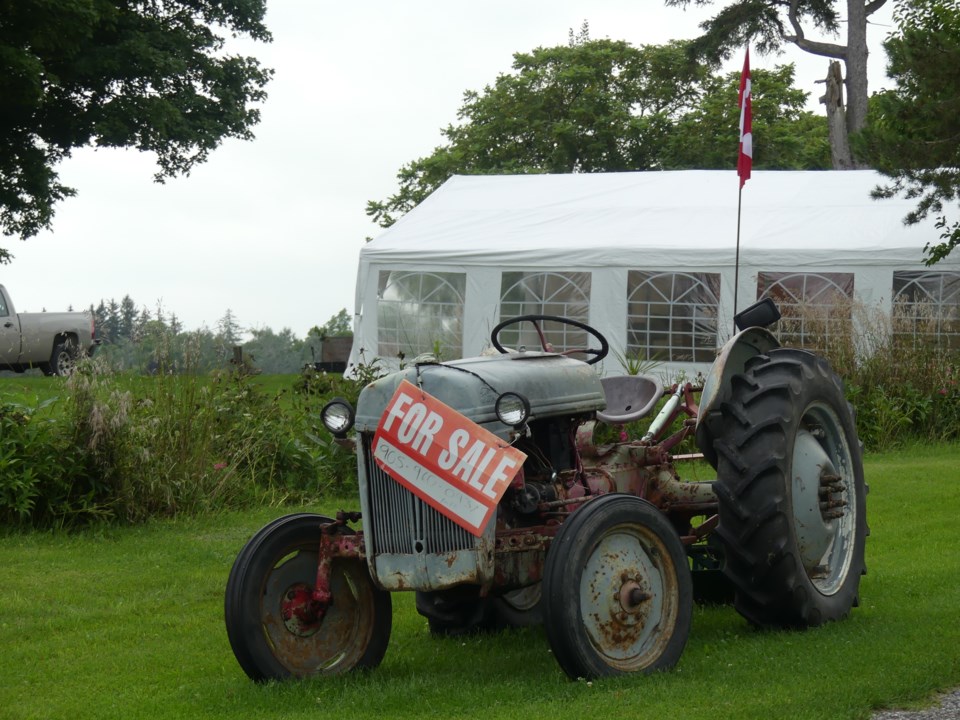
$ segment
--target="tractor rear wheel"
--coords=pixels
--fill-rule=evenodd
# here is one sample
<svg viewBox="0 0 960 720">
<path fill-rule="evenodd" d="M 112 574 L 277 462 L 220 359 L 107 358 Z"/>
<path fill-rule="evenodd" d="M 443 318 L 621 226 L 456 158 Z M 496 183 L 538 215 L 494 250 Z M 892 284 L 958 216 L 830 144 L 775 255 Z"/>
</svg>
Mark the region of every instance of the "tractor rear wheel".
<svg viewBox="0 0 960 720">
<path fill-rule="evenodd" d="M 732 398 L 708 417 L 718 458 L 716 490 L 719 506 L 719 525 L 715 534 L 724 545 L 724 571 L 736 587 L 735 608 L 753 624 L 772 627 L 809 627 L 845 617 L 858 602 L 859 577 L 865 572 L 864 551 L 867 528 L 862 453 L 850 405 L 846 402 L 841 382 L 824 359 L 806 351 L 784 348 L 751 358 L 742 374 L 734 375 Z"/>
<path fill-rule="evenodd" d="M 643 499 L 623 494 L 609 494 L 592 501 L 573 513 L 561 527 L 549 549 L 544 570 L 543 591 L 544 624 L 551 649 L 564 672 L 573 679 L 601 677 L 636 672 L 648 672 L 670 668 L 680 659 L 689 634 L 693 604 L 691 580 L 687 557 L 675 529 L 660 511 Z"/>
<path fill-rule="evenodd" d="M 316 514 L 302 513 L 282 517 L 265 526 L 249 540 L 238 556 L 229 575 L 225 596 L 225 618 L 228 637 L 237 660 L 249 677 L 256 681 L 342 673 L 355 669 L 377 667 L 384 656 L 392 627 L 391 596 L 374 586 L 364 562 L 355 559 L 333 558 L 329 585 L 333 599 L 324 612 L 311 601 L 317 577 L 321 525 L 333 520 Z"/>
</svg>

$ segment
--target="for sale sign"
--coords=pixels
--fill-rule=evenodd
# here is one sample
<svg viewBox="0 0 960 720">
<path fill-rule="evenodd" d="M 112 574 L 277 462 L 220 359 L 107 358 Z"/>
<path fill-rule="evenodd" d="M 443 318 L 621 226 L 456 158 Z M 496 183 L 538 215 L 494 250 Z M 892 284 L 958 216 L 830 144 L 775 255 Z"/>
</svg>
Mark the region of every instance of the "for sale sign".
<svg viewBox="0 0 960 720">
<path fill-rule="evenodd" d="M 373 451 L 377 464 L 397 481 L 437 510 L 476 536 L 480 536 L 501 497 L 524 462 L 526 455 L 406 380 L 399 386 L 382 417 L 374 438 Z"/>
</svg>

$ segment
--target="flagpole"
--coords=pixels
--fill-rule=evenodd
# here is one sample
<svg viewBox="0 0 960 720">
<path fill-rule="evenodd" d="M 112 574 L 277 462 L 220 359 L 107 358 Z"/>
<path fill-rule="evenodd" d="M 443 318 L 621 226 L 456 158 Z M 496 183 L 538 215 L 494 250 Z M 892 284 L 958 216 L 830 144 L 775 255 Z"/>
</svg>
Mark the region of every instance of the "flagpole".
<svg viewBox="0 0 960 720">
<path fill-rule="evenodd" d="M 733 306 L 733 334 L 736 335 L 737 330 L 735 317 L 737 313 L 739 282 L 739 267 L 742 193 L 745 182 L 750 178 L 752 163 L 752 94 L 749 59 L 749 43 L 745 55 L 743 68 L 740 81 L 738 104 L 740 111 L 740 139 L 738 155 L 737 172 L 739 180 L 736 243 Z"/>
<path fill-rule="evenodd" d="M 738 193 L 738 204 L 737 223 L 736 242 L 735 265 L 734 285 L 733 314 L 734 318 L 733 323 L 733 334 L 735 335 L 737 331 L 736 322 L 735 318 L 737 313 L 739 280 L 739 267 L 741 214 L 742 194 L 743 185 L 741 184 Z"/>
</svg>

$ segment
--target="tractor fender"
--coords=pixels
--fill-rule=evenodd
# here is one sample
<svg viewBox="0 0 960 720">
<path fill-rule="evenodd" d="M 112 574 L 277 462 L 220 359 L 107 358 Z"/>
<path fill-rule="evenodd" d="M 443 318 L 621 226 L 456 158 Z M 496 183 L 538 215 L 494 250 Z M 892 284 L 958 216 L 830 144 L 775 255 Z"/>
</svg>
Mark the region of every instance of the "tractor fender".
<svg viewBox="0 0 960 720">
<path fill-rule="evenodd" d="M 713 439 L 707 429 L 705 420 L 713 410 L 719 408 L 720 404 L 730 399 L 732 389 L 731 380 L 734 375 L 744 372 L 748 359 L 780 347 L 780 343 L 770 331 L 759 327 L 750 327 L 738 333 L 725 343 L 711 367 L 704 381 L 697 418 L 696 437 L 699 448 L 711 465 L 716 466 L 716 456 L 713 446 Z"/>
</svg>

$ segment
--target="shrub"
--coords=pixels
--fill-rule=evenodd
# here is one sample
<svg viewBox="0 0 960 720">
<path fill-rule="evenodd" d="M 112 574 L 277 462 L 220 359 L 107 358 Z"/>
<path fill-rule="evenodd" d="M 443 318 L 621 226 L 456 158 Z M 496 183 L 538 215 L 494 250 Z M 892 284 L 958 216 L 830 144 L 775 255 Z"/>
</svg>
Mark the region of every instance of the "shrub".
<svg viewBox="0 0 960 720">
<path fill-rule="evenodd" d="M 801 309 L 796 317 L 789 318 L 790 327 L 796 328 L 802 322 L 806 334 L 806 346 L 825 355 L 845 383 L 846 394 L 857 412 L 858 431 L 867 448 L 876 450 L 891 448 L 910 441 L 945 441 L 960 438 L 960 390 L 957 386 L 960 353 L 943 341 L 936 309 L 929 305 L 896 303 L 891 313 L 876 306 L 852 301 L 848 305 L 833 306 L 829 320 L 823 316 L 824 311 Z M 849 322 L 837 322 L 837 317 L 850 318 Z M 817 331 L 829 327 L 831 332 Z"/>
<path fill-rule="evenodd" d="M 355 453 L 348 443 L 339 442 L 324 428 L 320 419 L 320 413 L 324 405 L 334 398 L 343 398 L 356 407 L 360 392 L 365 385 L 383 375 L 378 357 L 369 362 L 362 362 L 353 367 L 353 372 L 350 377 L 324 372 L 308 366 L 303 371 L 294 386 L 298 399 L 298 405 L 308 421 L 309 430 L 306 434 L 318 456 L 318 461 L 338 492 L 356 488 L 356 477 L 357 461 Z"/>
<path fill-rule="evenodd" d="M 63 384 L 61 397 L 43 412 L 7 403 L 0 412 L 0 516 L 4 521 L 45 525 L 74 525 L 102 517 L 135 523 L 145 518 L 316 498 L 332 485 L 323 457 L 309 437 L 310 424 L 306 413 L 281 392 L 271 396 L 243 371 L 233 370 L 206 375 L 162 373 L 149 377 L 116 374 L 100 359 L 85 360 Z"/>
</svg>

